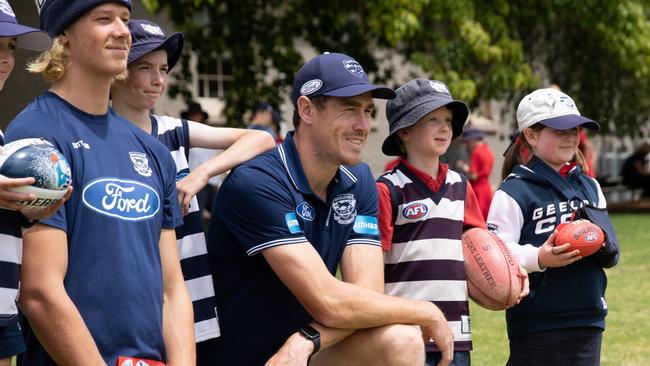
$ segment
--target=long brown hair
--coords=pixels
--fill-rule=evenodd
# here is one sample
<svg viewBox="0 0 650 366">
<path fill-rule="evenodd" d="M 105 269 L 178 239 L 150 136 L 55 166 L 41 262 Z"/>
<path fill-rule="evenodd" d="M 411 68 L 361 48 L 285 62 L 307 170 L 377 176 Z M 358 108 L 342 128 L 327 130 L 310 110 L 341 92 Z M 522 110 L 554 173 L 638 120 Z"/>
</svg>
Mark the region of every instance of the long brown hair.
<svg viewBox="0 0 650 366">
<path fill-rule="evenodd" d="M 522 130 L 517 138 L 517 139 L 506 151 L 504 155 L 504 162 L 502 167 L 501 176 L 502 180 L 505 180 L 512 172 L 515 166 L 527 163 L 522 160 L 522 155 L 521 153 L 522 149 L 527 149 L 530 155 L 533 155 L 533 151 L 532 147 L 528 142 Z M 577 147 L 572 162 L 576 162 L 581 168 L 583 173 L 588 174 L 588 166 L 585 158 L 582 152 Z M 538 132 L 547 127 L 539 123 L 538 123 L 530 127 L 533 131 Z"/>
</svg>

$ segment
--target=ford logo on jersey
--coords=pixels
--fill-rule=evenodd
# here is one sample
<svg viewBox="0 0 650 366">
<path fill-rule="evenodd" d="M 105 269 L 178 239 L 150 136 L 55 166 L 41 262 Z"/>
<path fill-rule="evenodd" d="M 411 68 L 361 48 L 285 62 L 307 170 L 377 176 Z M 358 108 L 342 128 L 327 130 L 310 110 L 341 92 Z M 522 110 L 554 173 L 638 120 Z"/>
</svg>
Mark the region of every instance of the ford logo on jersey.
<svg viewBox="0 0 650 366">
<path fill-rule="evenodd" d="M 82 199 L 84 204 L 91 209 L 105 215 L 131 221 L 137 221 L 150 218 L 156 214 L 160 207 L 160 199 L 158 194 L 154 189 L 147 185 L 133 180 L 123 180 L 115 178 L 101 178 L 90 182 L 85 187 L 82 194 Z"/>
<path fill-rule="evenodd" d="M 402 209 L 402 213 L 404 217 L 411 220 L 415 220 L 420 219 L 426 216 L 428 212 L 428 208 L 425 204 L 418 202 L 410 204 Z"/>
</svg>

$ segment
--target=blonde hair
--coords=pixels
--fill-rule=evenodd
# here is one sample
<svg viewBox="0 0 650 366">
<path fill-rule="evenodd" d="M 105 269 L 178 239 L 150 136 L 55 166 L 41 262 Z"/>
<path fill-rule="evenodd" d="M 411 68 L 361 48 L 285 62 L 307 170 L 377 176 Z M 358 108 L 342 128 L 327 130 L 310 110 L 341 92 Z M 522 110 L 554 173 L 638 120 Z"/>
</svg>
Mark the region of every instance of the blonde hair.
<svg viewBox="0 0 650 366">
<path fill-rule="evenodd" d="M 60 39 L 58 36 L 53 41 L 53 45 L 49 50 L 45 51 L 34 60 L 29 62 L 27 65 L 27 69 L 30 73 L 41 74 L 46 81 L 53 82 L 61 80 L 65 74 L 67 62 L 68 62 L 68 49 Z M 114 77 L 114 80 L 126 80 L 128 77 L 128 68 L 125 67 L 124 71 Z"/>
</svg>

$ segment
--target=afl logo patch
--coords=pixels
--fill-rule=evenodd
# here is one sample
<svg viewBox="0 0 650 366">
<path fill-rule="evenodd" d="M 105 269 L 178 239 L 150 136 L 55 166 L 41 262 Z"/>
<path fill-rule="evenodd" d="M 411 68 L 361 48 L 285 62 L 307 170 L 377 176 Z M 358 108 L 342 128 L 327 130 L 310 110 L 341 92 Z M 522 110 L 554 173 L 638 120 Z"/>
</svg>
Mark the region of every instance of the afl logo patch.
<svg viewBox="0 0 650 366">
<path fill-rule="evenodd" d="M 300 89 L 300 94 L 303 95 L 309 95 L 315 92 L 320 89 L 323 84 L 323 82 L 319 79 L 312 79 L 312 80 L 305 82 Z"/>
<path fill-rule="evenodd" d="M 428 208 L 425 204 L 417 202 L 418 203 L 412 203 L 402 209 L 402 215 L 407 219 L 413 220 L 417 220 L 422 218 L 426 216 L 428 212 Z"/>
<path fill-rule="evenodd" d="M 365 76 L 365 72 L 363 68 L 357 61 L 350 59 L 342 61 L 342 62 L 344 66 L 351 74 L 360 79 L 361 79 Z"/>
<path fill-rule="evenodd" d="M 296 212 L 303 220 L 308 221 L 313 221 L 313 220 L 315 216 L 315 210 L 308 203 L 304 202 L 301 202 L 296 208 Z"/>
</svg>

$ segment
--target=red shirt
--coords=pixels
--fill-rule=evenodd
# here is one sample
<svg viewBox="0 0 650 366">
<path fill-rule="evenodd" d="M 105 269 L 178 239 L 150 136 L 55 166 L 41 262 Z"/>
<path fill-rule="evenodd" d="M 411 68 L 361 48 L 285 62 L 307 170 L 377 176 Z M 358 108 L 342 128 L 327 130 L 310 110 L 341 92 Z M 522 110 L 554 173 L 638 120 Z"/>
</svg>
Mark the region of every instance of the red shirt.
<svg viewBox="0 0 650 366">
<path fill-rule="evenodd" d="M 392 215 L 392 209 L 390 192 L 387 186 L 383 183 L 377 182 L 378 196 L 379 200 L 378 217 L 382 246 L 383 251 L 387 251 L 391 249 L 394 226 L 394 221 Z M 467 184 L 467 191 L 465 201 L 464 220 L 463 231 L 467 230 L 474 227 L 486 228 L 486 224 L 479 207 L 478 201 L 472 188 L 471 184 Z M 399 160 L 419 179 L 430 189 L 434 192 L 438 191 L 445 181 L 448 169 L 448 165 L 443 163 L 439 163 L 438 176 L 434 178 L 425 172 L 418 169 L 409 164 L 403 157 Z"/>
</svg>

